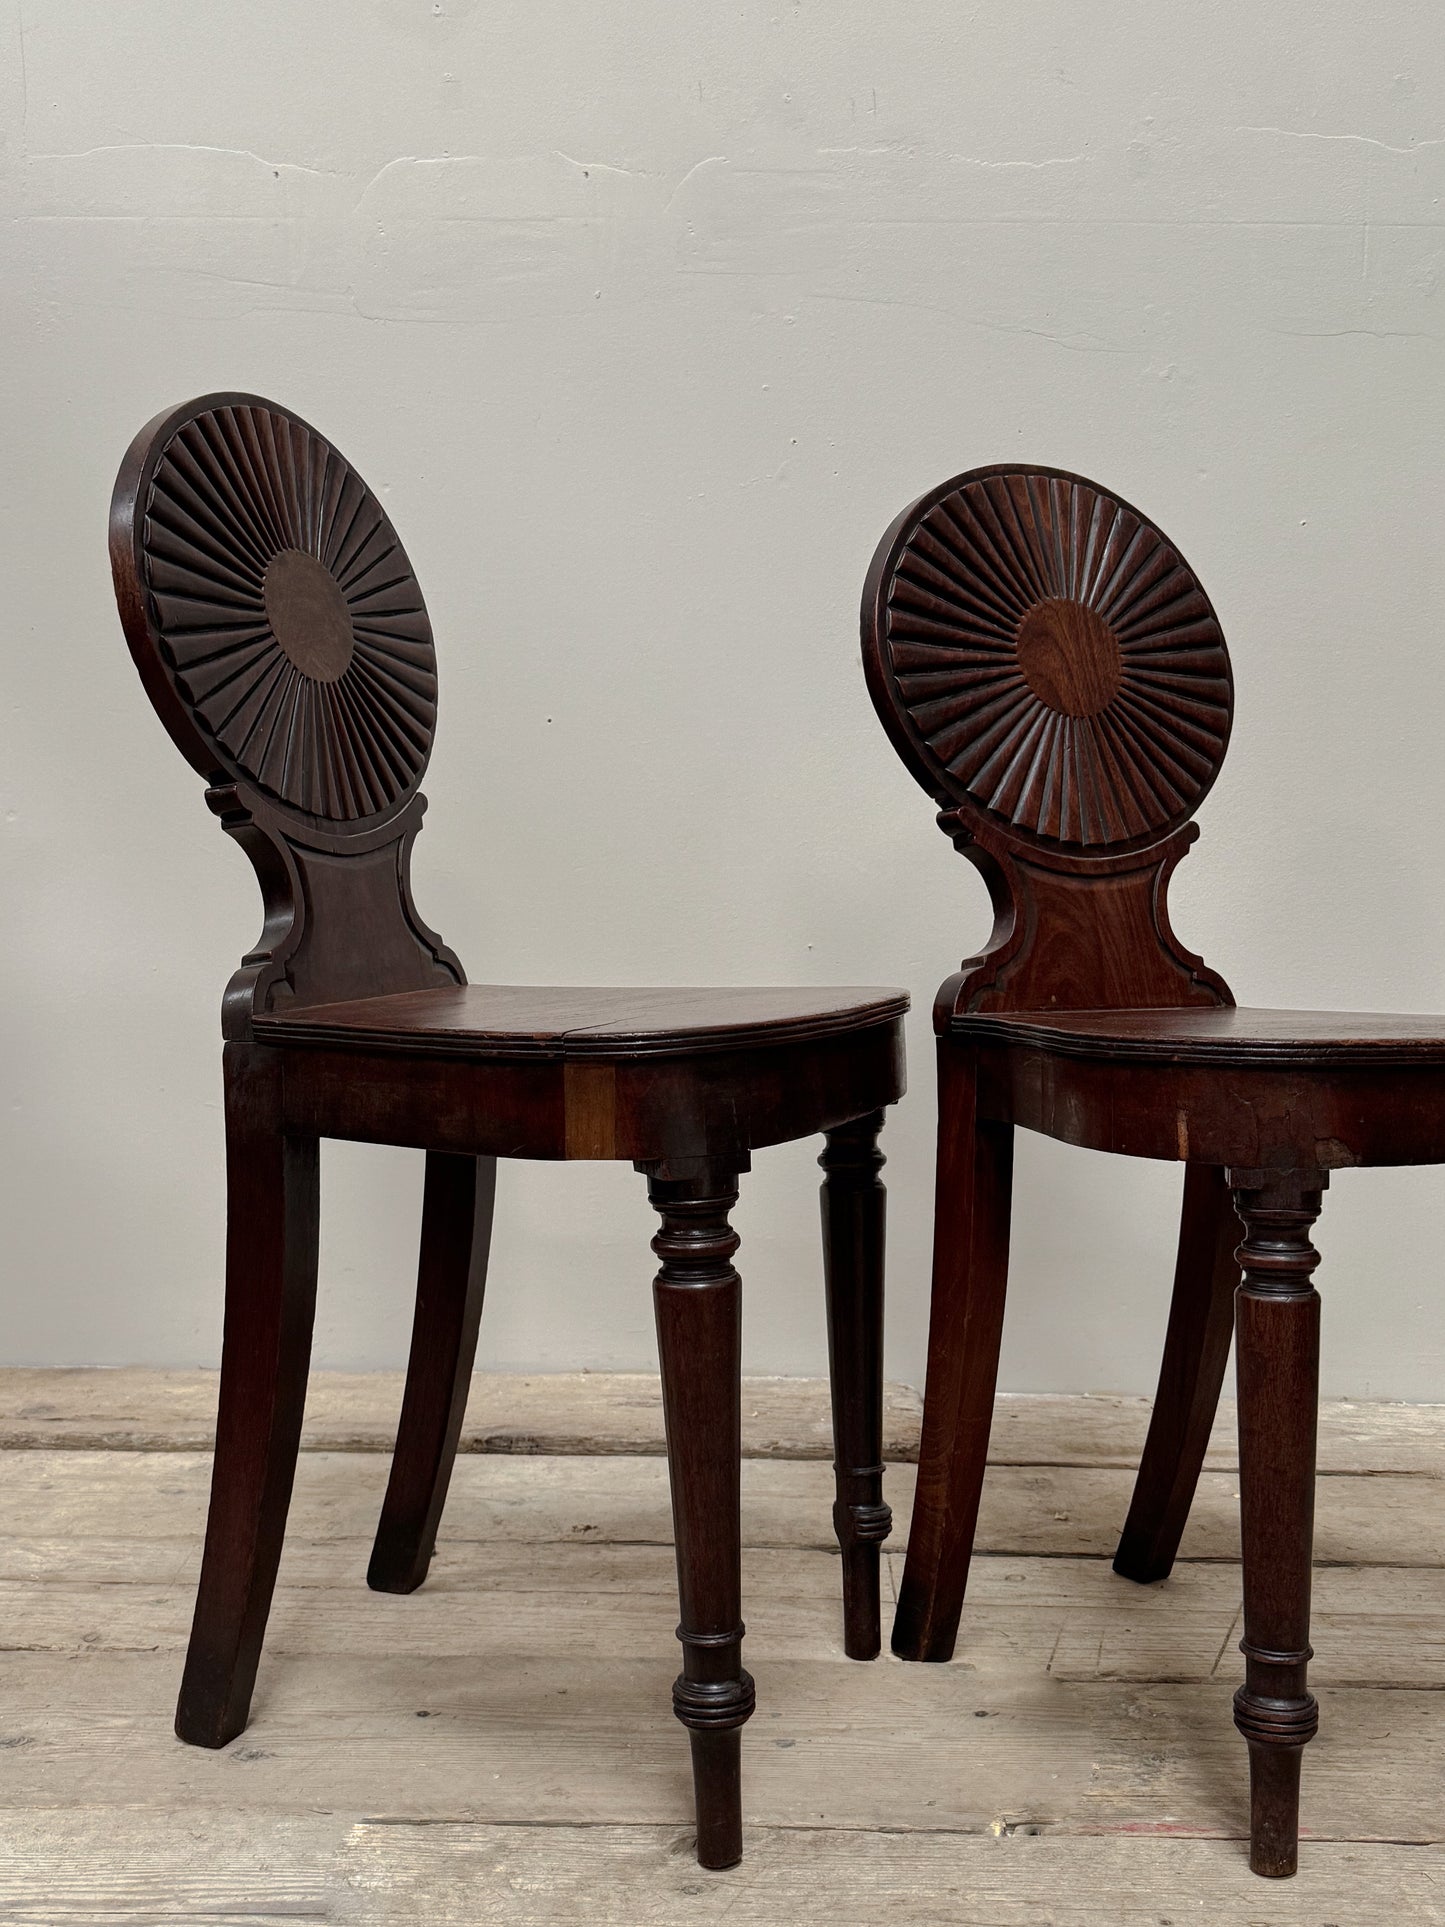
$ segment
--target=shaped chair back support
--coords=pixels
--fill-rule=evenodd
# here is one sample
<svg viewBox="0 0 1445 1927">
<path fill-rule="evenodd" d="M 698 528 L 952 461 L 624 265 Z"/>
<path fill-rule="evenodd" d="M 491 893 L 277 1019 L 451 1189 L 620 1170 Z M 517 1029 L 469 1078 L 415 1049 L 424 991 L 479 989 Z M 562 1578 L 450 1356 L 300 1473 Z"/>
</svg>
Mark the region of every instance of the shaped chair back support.
<svg viewBox="0 0 1445 1927">
<path fill-rule="evenodd" d="M 459 960 L 417 918 L 409 888 L 410 849 L 426 805 L 418 789 L 433 744 L 437 691 L 435 655 L 425 604 L 405 552 L 376 496 L 330 443 L 291 411 L 256 396 L 228 393 L 202 397 L 156 418 L 137 435 L 121 468 L 112 502 L 109 552 L 125 635 L 150 699 L 177 746 L 208 783 L 207 801 L 252 859 L 266 902 L 263 935 L 230 983 L 222 1012 L 225 1037 L 247 1040 L 252 1015 L 347 998 L 464 982 Z"/>
<path fill-rule="evenodd" d="M 1157 527 L 1125 502 L 1081 478 L 1045 468 L 981 468 L 951 479 L 907 508 L 882 539 L 866 579 L 862 615 L 863 657 L 874 704 L 904 764 L 940 805 L 939 825 L 986 877 L 996 915 L 989 945 L 942 986 L 935 1012 L 940 1029 L 954 1013 L 1047 1008 L 1163 1008 L 1234 1001 L 1222 979 L 1181 946 L 1170 928 L 1165 897 L 1169 876 L 1198 831 L 1190 820 L 1221 767 L 1232 719 L 1232 680 L 1223 634 L 1197 578 Z"/>
</svg>

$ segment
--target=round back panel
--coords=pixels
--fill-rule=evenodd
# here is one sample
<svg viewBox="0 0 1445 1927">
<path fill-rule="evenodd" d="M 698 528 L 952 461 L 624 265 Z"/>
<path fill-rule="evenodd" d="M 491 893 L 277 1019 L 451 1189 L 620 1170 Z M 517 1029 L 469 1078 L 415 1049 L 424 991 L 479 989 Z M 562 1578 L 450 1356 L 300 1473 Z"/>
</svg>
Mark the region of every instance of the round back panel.
<svg viewBox="0 0 1445 1927">
<path fill-rule="evenodd" d="M 1189 820 L 1216 776 L 1227 745 L 1234 699 L 1227 651 L 1214 611 L 1187 564 L 1159 530 L 1130 506 L 1084 479 L 1041 468 L 980 469 L 948 481 L 906 510 L 882 541 L 869 574 L 863 609 L 864 655 L 872 697 L 902 759 L 935 799 L 1021 843 L 1097 854 L 1147 845 Z"/>
<path fill-rule="evenodd" d="M 425 605 L 402 545 L 376 497 L 340 454 L 300 417 L 256 396 L 216 394 L 171 411 L 141 432 L 122 466 L 112 510 L 112 558 L 126 635 L 153 702 L 180 748 L 203 775 L 244 780 L 282 807 L 334 825 L 390 814 L 415 791 L 430 753 L 436 714 L 435 653 Z"/>
</svg>

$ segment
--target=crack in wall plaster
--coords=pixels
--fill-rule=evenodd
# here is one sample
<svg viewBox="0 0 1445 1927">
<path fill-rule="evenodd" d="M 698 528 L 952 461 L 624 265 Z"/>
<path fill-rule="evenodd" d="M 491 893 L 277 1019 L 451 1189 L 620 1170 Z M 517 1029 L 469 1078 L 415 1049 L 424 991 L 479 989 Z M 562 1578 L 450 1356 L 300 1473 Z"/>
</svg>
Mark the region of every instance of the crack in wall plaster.
<svg viewBox="0 0 1445 1927">
<path fill-rule="evenodd" d="M 110 154 L 178 154 L 249 160 L 275 174 L 280 172 L 293 173 L 321 179 L 351 179 L 356 177 L 342 170 L 326 169 L 301 163 L 273 160 L 252 151 L 198 143 L 137 142 L 133 143 L 109 143 L 82 150 L 59 152 L 37 152 L 25 156 L 30 162 L 56 162 L 79 161 Z"/>
<path fill-rule="evenodd" d="M 1395 155 L 1410 156 L 1445 144 L 1445 137 L 1433 137 L 1405 146 L 1399 146 L 1371 137 L 1350 132 L 1324 132 L 1268 126 L 1241 125 L 1236 127 L 1235 132 L 1272 135 L 1291 139 L 1337 143 L 1353 143 L 1376 148 Z"/>
<path fill-rule="evenodd" d="M 1062 157 L 1048 157 L 1036 160 L 1022 159 L 992 159 L 961 154 L 950 154 L 948 158 L 950 162 L 986 170 L 1006 170 L 1013 169 L 1036 170 L 1080 165 L 1090 157 L 1084 154 Z"/>
<path fill-rule="evenodd" d="M 1288 338 L 1326 340 L 1360 337 L 1385 340 L 1405 340 L 1438 341 L 1441 337 L 1431 332 L 1365 328 L 1361 327 L 1333 330 L 1277 329 L 1269 331 Z"/>
<path fill-rule="evenodd" d="M 603 173 L 630 179 L 642 179 L 647 180 L 660 178 L 654 171 L 643 169 L 633 169 L 605 162 L 581 161 L 559 149 L 551 149 L 552 155 L 580 171 L 586 178 L 594 173 Z"/>
<path fill-rule="evenodd" d="M 670 210 L 678 195 L 691 179 L 703 169 L 716 164 L 726 164 L 727 157 L 723 155 L 710 155 L 701 159 L 688 168 L 675 185 L 663 207 L 664 213 Z"/>
</svg>

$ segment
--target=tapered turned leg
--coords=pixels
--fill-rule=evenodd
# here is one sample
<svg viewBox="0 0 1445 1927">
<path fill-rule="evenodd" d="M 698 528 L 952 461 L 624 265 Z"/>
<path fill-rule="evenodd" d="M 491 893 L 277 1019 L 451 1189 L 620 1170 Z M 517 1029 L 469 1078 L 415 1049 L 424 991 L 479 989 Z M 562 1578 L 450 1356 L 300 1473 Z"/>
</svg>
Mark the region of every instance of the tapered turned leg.
<svg viewBox="0 0 1445 1927">
<path fill-rule="evenodd" d="M 754 1710 L 754 1686 L 742 1665 L 740 1546 L 741 1362 L 740 1278 L 730 1262 L 739 1242 L 728 1221 L 737 1196 L 735 1175 L 709 1166 L 684 1176 L 649 1174 L 649 1195 L 663 1222 L 651 1245 L 662 1263 L 654 1285 L 678 1577 L 683 1671 L 673 1686 L 674 1712 L 690 1733 L 697 1813 L 697 1858 L 704 1867 L 723 1870 L 741 1859 L 740 1729 Z"/>
<path fill-rule="evenodd" d="M 219 1407 L 209 1516 L 195 1613 L 176 1715 L 176 1732 L 184 1742 L 221 1747 L 245 1728 L 282 1546 L 302 1422 L 315 1302 L 319 1210 L 317 1141 L 282 1135 L 280 1053 L 231 1043 L 225 1049 L 228 1214 L 225 1317 Z"/>
<path fill-rule="evenodd" d="M 1310 1280 L 1319 1259 L 1308 1234 L 1319 1213 L 1326 1173 L 1285 1174 L 1232 1170 L 1229 1175 L 1246 1233 L 1238 1254 L 1244 1271 L 1238 1294 L 1236 1357 L 1238 1388 L 1246 1681 L 1235 1697 L 1234 1721 L 1248 1743 L 1251 1784 L 1251 1870 L 1277 1878 L 1296 1872 L 1300 1767 L 1303 1748 L 1318 1729 L 1317 1705 L 1307 1689 L 1319 1351 L 1319 1300 Z"/>
<path fill-rule="evenodd" d="M 985 1468 L 995 1393 L 1007 1274 L 1012 1167 L 1012 1127 L 976 1117 L 974 1054 L 944 1038 L 939 1039 L 939 1123 L 931 1316 L 918 1480 L 903 1581 L 892 1636 L 892 1650 L 903 1659 L 944 1661 L 951 1658 L 964 1596 Z"/>
<path fill-rule="evenodd" d="M 845 1654 L 856 1660 L 872 1660 L 880 1650 L 880 1551 L 891 1527 L 891 1512 L 882 1497 L 883 1306 L 886 1190 L 878 1175 L 886 1159 L 876 1146 L 884 1115 L 878 1111 L 828 1132 L 819 1162 L 826 1175 L 821 1194 L 835 1460 L 834 1526 L 842 1554 Z"/>
<path fill-rule="evenodd" d="M 432 1152 L 427 1155 L 417 1296 L 407 1377 L 395 1454 L 366 1582 L 374 1590 L 396 1593 L 413 1592 L 426 1577 L 448 1488 L 468 1394 L 483 1304 L 496 1183 L 496 1159 Z"/>
<path fill-rule="evenodd" d="M 1113 1563 L 1116 1573 L 1140 1583 L 1162 1580 L 1172 1569 L 1204 1460 L 1225 1373 L 1234 1323 L 1234 1297 L 1240 1274 L 1237 1257 L 1238 1219 L 1222 1169 L 1190 1164 L 1186 1169 L 1176 1269 L 1166 1339 L 1152 1416 L 1129 1511 Z"/>
</svg>

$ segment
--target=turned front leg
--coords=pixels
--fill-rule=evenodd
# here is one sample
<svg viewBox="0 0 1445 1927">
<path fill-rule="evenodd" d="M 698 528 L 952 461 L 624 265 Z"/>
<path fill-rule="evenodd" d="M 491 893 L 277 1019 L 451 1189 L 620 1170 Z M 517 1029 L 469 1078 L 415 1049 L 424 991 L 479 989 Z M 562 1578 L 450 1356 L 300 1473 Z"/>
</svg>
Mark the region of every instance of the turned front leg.
<svg viewBox="0 0 1445 1927">
<path fill-rule="evenodd" d="M 826 1174 L 821 1196 L 834 1443 L 835 1497 L 832 1520 L 842 1555 L 845 1653 L 852 1659 L 872 1660 L 880 1650 L 880 1553 L 891 1527 L 891 1512 L 882 1495 L 883 1297 L 886 1192 L 878 1174 L 886 1160 L 876 1144 L 884 1113 L 877 1111 L 829 1131 L 819 1163 Z"/>
<path fill-rule="evenodd" d="M 1272 1878 L 1294 1874 L 1297 1866 L 1300 1769 L 1303 1748 L 1318 1730 L 1317 1704 L 1307 1689 L 1318 1385 L 1320 1301 L 1310 1279 L 1320 1259 L 1308 1235 L 1319 1213 L 1327 1174 L 1232 1171 L 1228 1174 L 1246 1234 L 1238 1253 L 1243 1275 L 1238 1291 L 1236 1328 L 1244 1611 L 1245 1684 L 1234 1697 L 1234 1721 L 1248 1744 L 1251 1775 L 1251 1869 Z"/>
<path fill-rule="evenodd" d="M 682 1177 L 649 1173 L 649 1195 L 663 1222 L 651 1245 L 661 1262 L 654 1286 L 678 1578 L 683 1671 L 673 1686 L 674 1712 L 689 1730 L 696 1800 L 698 1861 L 711 1870 L 732 1867 L 742 1858 L 740 1730 L 754 1709 L 754 1686 L 741 1664 L 740 1484 L 741 1434 L 741 1279 L 730 1261 L 740 1242 L 728 1219 L 738 1195 L 734 1174 L 706 1167 Z"/>
</svg>

